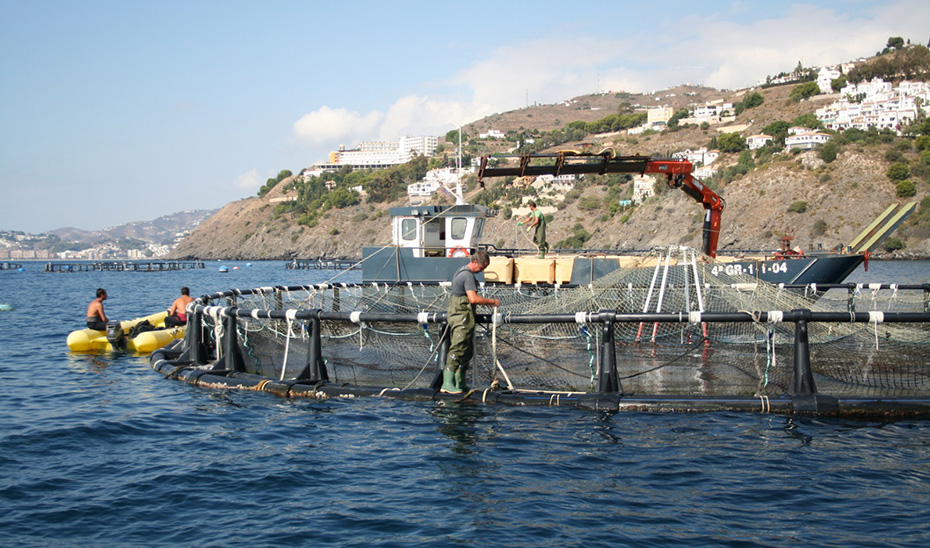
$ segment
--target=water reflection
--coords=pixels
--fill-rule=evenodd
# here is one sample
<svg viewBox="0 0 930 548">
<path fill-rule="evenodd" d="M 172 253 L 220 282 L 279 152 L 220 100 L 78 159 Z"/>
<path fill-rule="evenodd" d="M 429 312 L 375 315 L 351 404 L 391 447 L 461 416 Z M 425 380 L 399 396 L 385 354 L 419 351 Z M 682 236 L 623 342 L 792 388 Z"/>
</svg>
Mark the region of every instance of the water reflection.
<svg viewBox="0 0 930 548">
<path fill-rule="evenodd" d="M 451 403 L 444 405 L 440 405 L 431 410 L 430 414 L 438 421 L 438 431 L 456 443 L 451 449 L 458 454 L 471 454 L 475 452 L 474 446 L 480 441 L 479 431 L 477 424 L 488 415 L 480 406 L 461 403 Z"/>
</svg>

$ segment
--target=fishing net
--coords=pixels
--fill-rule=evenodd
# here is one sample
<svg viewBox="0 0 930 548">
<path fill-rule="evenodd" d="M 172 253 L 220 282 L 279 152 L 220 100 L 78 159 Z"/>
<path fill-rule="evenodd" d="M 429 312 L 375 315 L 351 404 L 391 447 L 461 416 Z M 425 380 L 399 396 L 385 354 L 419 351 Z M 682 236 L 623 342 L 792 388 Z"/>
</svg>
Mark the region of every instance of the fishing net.
<svg viewBox="0 0 930 548">
<path fill-rule="evenodd" d="M 825 290 L 810 285 L 802 289 L 767 284 L 743 273 L 707 275 L 719 263 L 689 248 L 660 248 L 585 286 L 485 285 L 481 294 L 502 300 L 500 309 L 479 308 L 490 320 L 478 324 L 475 334 L 475 355 L 468 373 L 471 386 L 495 385 L 516 391 L 593 392 L 604 364 L 604 341 L 612 338 L 621 388 L 624 394 L 676 396 L 777 395 L 789 393 L 794 372 L 795 323 L 777 320 L 782 311 L 803 310 L 826 312 L 927 312 L 928 288 L 904 290 L 896 286 L 851 285 Z M 429 314 L 445 312 L 450 295 L 448 284 L 412 284 L 327 284 L 295 288 L 264 288 L 213 295 L 211 304 L 248 310 L 323 311 L 320 327 L 321 351 L 330 382 L 390 388 L 429 388 L 441 366 L 439 360 L 443 326 Z M 930 332 L 926 323 L 885 323 L 877 313 L 873 322 L 819 321 L 809 323 L 810 360 L 819 392 L 840 396 L 912 396 L 930 394 Z M 259 314 L 236 318 L 237 345 L 247 372 L 282 380 L 296 378 L 306 369 L 312 328 L 294 315 L 286 319 L 261 318 Z M 678 314 L 680 321 L 596 321 L 600 310 L 622 315 Z M 221 314 L 204 314 L 206 336 L 218 342 L 225 328 Z M 747 312 L 754 321 L 705 321 L 700 314 Z"/>
</svg>

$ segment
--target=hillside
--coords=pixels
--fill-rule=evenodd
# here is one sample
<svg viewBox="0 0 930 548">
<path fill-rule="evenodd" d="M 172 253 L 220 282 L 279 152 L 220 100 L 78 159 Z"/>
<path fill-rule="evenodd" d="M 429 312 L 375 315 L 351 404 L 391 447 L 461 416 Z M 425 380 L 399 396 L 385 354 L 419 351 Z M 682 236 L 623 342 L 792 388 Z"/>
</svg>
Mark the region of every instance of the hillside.
<svg viewBox="0 0 930 548">
<path fill-rule="evenodd" d="M 917 180 L 917 196 L 900 199 L 886 173 L 892 157 L 917 157 L 907 139 L 889 137 L 882 142 L 844 144 L 835 160 L 826 164 L 816 152 L 778 153 L 729 182 L 720 181 L 715 188 L 727 203 L 722 222 L 721 249 L 777 249 L 781 234 L 793 234 L 795 244 L 807 249 L 829 249 L 849 242 L 891 203 L 922 200 L 927 194 L 927 183 Z M 706 146 L 712 137 L 737 130 L 743 137 L 761 132 L 764 126 L 777 121 L 790 121 L 836 99 L 837 95 L 818 95 L 798 103 L 790 99 L 792 84 L 761 89 L 727 92 L 687 85 L 647 94 L 612 93 L 579 97 L 556 105 L 537 105 L 481 119 L 463 128 L 467 136 L 487 130 L 545 132 L 558 129 L 575 120 L 593 122 L 616 112 L 624 102 L 634 109 L 658 105 L 678 108 L 720 99 L 736 103 L 752 90 L 765 97 L 762 105 L 744 111 L 725 126 L 690 126 L 679 130 L 632 136 L 624 132 L 586 135 L 584 142 L 615 149 L 619 155 L 669 156 L 672 152 Z M 361 246 L 390 243 L 390 228 L 386 207 L 406 202 L 357 205 L 324 213 L 315 227 L 297 225 L 294 215 L 275 215 L 272 199 L 281 198 L 285 180 L 266 195 L 231 203 L 207 220 L 175 248 L 172 257 L 212 259 L 262 259 L 328 257 L 360 258 Z M 657 245 L 682 244 L 699 248 L 703 208 L 679 190 L 668 190 L 625 214 L 610 214 L 606 206 L 590 209 L 592 201 L 583 197 L 607 197 L 608 187 L 589 183 L 568 205 L 561 206 L 549 226 L 549 241 L 555 243 L 583 230 L 591 235 L 585 245 L 592 248 L 644 248 Z M 511 221 L 498 217 L 491 221 L 483 239 L 500 247 L 529 247 L 528 242 Z M 905 225 L 895 234 L 905 240 L 905 249 L 895 252 L 897 257 L 930 257 L 930 239 Z M 468 143 L 471 153 L 503 152 L 513 143 Z M 739 154 L 723 154 L 717 161 L 720 167 L 735 165 Z M 806 202 L 806 210 L 801 213 L 788 212 L 794 202 Z M 483 191 L 471 189 L 466 197 L 475 201 Z M 486 181 L 489 189 L 503 182 Z M 628 197 L 631 184 L 621 191 Z"/>
</svg>

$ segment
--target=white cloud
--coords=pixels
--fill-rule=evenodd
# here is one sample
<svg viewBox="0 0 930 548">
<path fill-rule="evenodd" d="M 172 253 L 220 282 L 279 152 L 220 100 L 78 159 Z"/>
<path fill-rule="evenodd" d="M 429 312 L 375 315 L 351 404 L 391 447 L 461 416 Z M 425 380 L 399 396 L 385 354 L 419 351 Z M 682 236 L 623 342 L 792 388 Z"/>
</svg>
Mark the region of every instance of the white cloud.
<svg viewBox="0 0 930 548">
<path fill-rule="evenodd" d="M 259 177 L 257 169 L 253 169 L 245 173 L 236 176 L 234 184 L 234 188 L 239 190 L 256 191 L 262 186 L 263 182 Z"/>
<path fill-rule="evenodd" d="M 450 100 L 444 101 L 413 95 L 409 95 L 401 98 L 390 106 L 379 129 L 379 136 L 384 139 L 395 139 L 401 136 L 441 135 L 457 126 L 474 120 L 475 113 L 469 111 L 468 105 Z M 486 112 L 476 116 L 481 117 L 491 112 Z"/>
<path fill-rule="evenodd" d="M 373 111 L 365 115 L 342 108 L 334 109 L 324 106 L 319 109 L 306 114 L 293 124 L 293 130 L 295 138 L 303 142 L 307 142 L 312 145 L 329 144 L 336 142 L 361 138 L 370 139 L 383 119 L 383 115 L 377 111 Z"/>
</svg>

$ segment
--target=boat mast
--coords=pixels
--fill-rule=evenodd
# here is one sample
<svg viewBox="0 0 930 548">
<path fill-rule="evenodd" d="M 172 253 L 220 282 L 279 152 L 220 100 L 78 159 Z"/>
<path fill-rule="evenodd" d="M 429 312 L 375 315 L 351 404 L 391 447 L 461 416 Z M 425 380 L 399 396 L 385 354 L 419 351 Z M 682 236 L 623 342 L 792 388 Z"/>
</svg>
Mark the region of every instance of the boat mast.
<svg viewBox="0 0 930 548">
<path fill-rule="evenodd" d="M 459 125 L 458 136 L 457 163 L 456 170 L 456 187 L 455 189 L 456 205 L 464 205 L 465 201 L 463 195 L 461 183 L 462 174 L 461 170 L 462 168 L 461 163 L 462 141 L 462 129 Z"/>
</svg>

